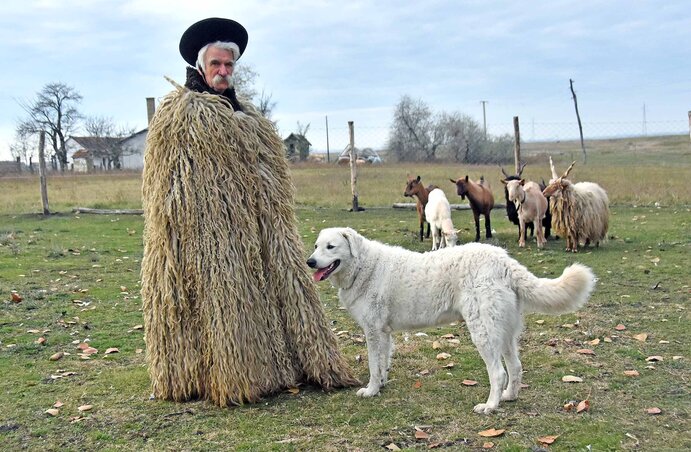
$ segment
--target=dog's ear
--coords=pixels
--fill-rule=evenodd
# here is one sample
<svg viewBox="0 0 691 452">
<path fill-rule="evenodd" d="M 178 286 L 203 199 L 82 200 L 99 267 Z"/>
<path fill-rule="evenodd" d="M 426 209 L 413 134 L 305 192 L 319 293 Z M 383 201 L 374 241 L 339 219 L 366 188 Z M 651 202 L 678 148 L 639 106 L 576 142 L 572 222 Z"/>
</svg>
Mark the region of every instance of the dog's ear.
<svg viewBox="0 0 691 452">
<path fill-rule="evenodd" d="M 342 232 L 342 236 L 344 237 L 349 249 L 351 256 L 358 257 L 359 253 L 359 245 L 362 238 L 354 229 L 350 228 L 343 228 Z"/>
</svg>

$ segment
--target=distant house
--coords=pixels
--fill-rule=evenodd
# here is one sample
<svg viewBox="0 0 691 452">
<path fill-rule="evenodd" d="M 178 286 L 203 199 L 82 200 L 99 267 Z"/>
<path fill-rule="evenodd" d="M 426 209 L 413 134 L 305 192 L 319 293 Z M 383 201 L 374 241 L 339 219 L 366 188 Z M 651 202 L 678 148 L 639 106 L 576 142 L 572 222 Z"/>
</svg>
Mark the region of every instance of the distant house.
<svg viewBox="0 0 691 452">
<path fill-rule="evenodd" d="M 311 143 L 307 140 L 305 136 L 300 134 L 291 133 L 288 137 L 283 140 L 286 150 L 286 155 L 291 161 L 298 160 L 302 161 L 307 160 L 310 152 Z"/>
<path fill-rule="evenodd" d="M 70 137 L 66 142 L 67 153 L 72 160 L 72 170 L 76 172 L 91 172 L 95 170 L 109 170 L 113 169 L 126 170 L 141 170 L 143 166 L 143 159 L 147 128 L 126 138 L 104 137 Z"/>
</svg>

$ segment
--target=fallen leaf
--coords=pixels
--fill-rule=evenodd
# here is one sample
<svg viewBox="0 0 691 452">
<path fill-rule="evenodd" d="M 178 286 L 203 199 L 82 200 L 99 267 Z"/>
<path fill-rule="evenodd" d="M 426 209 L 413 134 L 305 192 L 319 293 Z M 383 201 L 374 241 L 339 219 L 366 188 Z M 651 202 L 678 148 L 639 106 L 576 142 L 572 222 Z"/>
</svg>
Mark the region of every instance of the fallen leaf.
<svg viewBox="0 0 691 452">
<path fill-rule="evenodd" d="M 128 290 L 126 286 L 120 286 L 120 291 L 123 292 L 127 292 Z"/>
<path fill-rule="evenodd" d="M 286 392 L 292 394 L 292 395 L 296 395 L 300 392 L 299 388 L 295 387 L 291 387 L 286 390 Z"/>
<path fill-rule="evenodd" d="M 649 362 L 654 362 L 663 361 L 663 357 L 658 355 L 654 355 L 646 358 L 646 361 Z"/>
<path fill-rule="evenodd" d="M 576 408 L 576 412 L 579 413 L 586 411 L 589 411 L 590 405 L 590 404 L 589 400 L 584 400 L 579 403 Z"/>
<path fill-rule="evenodd" d="M 432 348 L 435 349 L 440 349 L 442 346 L 440 342 L 438 341 L 434 341 L 432 345 Z"/>
<path fill-rule="evenodd" d="M 490 429 L 478 432 L 479 435 L 485 437 L 494 437 L 501 436 L 505 431 L 505 429 L 497 429 L 491 428 L 493 429 Z"/>
<path fill-rule="evenodd" d="M 28 332 L 26 333 L 35 334 L 40 333 L 40 330 L 36 329 L 30 329 L 26 331 Z"/>
<path fill-rule="evenodd" d="M 447 353 L 443 352 L 441 353 L 439 353 L 436 357 L 437 360 L 445 360 L 451 357 L 451 355 Z"/>
<path fill-rule="evenodd" d="M 452 362 L 450 362 L 446 364 L 441 367 L 444 368 L 449 369 L 454 367 L 456 365 Z"/>
<path fill-rule="evenodd" d="M 541 319 L 536 321 L 535 322 L 535 323 L 541 325 L 545 323 L 545 320 Z"/>
<path fill-rule="evenodd" d="M 119 353 L 119 349 L 114 347 L 113 347 L 106 349 L 107 350 L 103 353 L 107 355 L 108 354 Z"/>
<path fill-rule="evenodd" d="M 579 377 L 571 375 L 566 375 L 562 377 L 562 381 L 564 382 L 571 383 L 578 383 L 583 382 L 583 379 Z"/>
<path fill-rule="evenodd" d="M 58 401 L 55 402 L 53 406 L 55 408 L 59 408 L 63 406 L 64 405 L 63 402 L 62 402 L 58 400 Z"/>
<path fill-rule="evenodd" d="M 18 303 L 22 301 L 23 299 L 17 292 L 13 291 L 11 293 L 11 301 L 15 303 Z"/>
<path fill-rule="evenodd" d="M 638 371 L 634 370 L 626 370 L 625 372 L 624 370 L 624 375 L 631 377 L 636 377 L 640 375 Z"/>
<path fill-rule="evenodd" d="M 588 342 L 589 345 L 598 345 L 600 343 L 600 339 L 598 338 L 596 338 Z"/>
<path fill-rule="evenodd" d="M 58 415 L 59 414 L 59 410 L 55 408 L 50 408 L 45 411 L 46 414 L 48 414 L 53 417 Z"/>
<path fill-rule="evenodd" d="M 604 337 L 604 342 L 609 343 L 613 342 L 611 341 L 613 340 L 609 337 Z"/>
<path fill-rule="evenodd" d="M 681 355 L 675 355 L 671 358 L 674 360 L 678 360 L 683 359 L 683 356 Z"/>
<path fill-rule="evenodd" d="M 590 355 L 595 355 L 594 351 L 590 349 L 581 349 L 577 350 L 578 355 L 579 354 Z"/>
<path fill-rule="evenodd" d="M 430 435 L 425 432 L 421 430 L 417 430 L 416 428 L 415 434 L 415 438 L 419 440 L 425 440 L 430 438 Z"/>
<path fill-rule="evenodd" d="M 135 350 L 136 355 L 137 354 L 139 354 L 143 353 L 143 349 L 139 348 Z"/>
<path fill-rule="evenodd" d="M 452 339 L 456 336 L 453 334 L 447 334 L 440 337 L 443 339 Z"/>
<path fill-rule="evenodd" d="M 633 338 L 641 342 L 646 342 L 648 335 L 645 333 L 639 333 L 641 334 L 634 335 Z"/>
<path fill-rule="evenodd" d="M 615 330 L 619 331 L 623 331 L 626 330 L 626 326 L 622 324 L 617 324 L 619 325 L 615 326 Z"/>
<path fill-rule="evenodd" d="M 139 330 L 143 329 L 143 325 L 139 324 L 140 325 L 137 325 L 131 328 L 134 330 Z"/>
<path fill-rule="evenodd" d="M 388 444 L 390 445 L 385 446 L 385 448 L 394 451 L 399 451 L 401 450 L 398 446 L 393 443 Z"/>
<path fill-rule="evenodd" d="M 541 443 L 541 444 L 550 445 L 554 443 L 555 441 L 559 436 L 560 435 L 549 435 L 551 436 L 546 436 L 537 438 L 537 441 Z"/>
<path fill-rule="evenodd" d="M 646 411 L 649 414 L 654 415 L 661 414 L 661 409 L 657 407 L 650 407 L 652 408 L 647 408 Z"/>
<path fill-rule="evenodd" d="M 82 354 L 87 355 L 97 354 L 98 353 L 98 349 L 92 347 L 88 347 L 88 348 L 83 349 Z"/>
<path fill-rule="evenodd" d="M 49 360 L 54 361 L 60 360 L 64 355 L 64 352 L 60 351 L 50 356 Z"/>
<path fill-rule="evenodd" d="M 46 338 L 44 337 L 39 337 L 35 342 L 36 344 L 43 345 L 46 343 Z"/>
<path fill-rule="evenodd" d="M 484 442 L 482 446 L 483 449 L 489 449 L 493 448 L 495 444 L 492 442 Z"/>
<path fill-rule="evenodd" d="M 462 381 L 462 385 L 467 386 L 474 386 L 478 384 L 478 382 L 473 380 L 466 379 Z"/>
<path fill-rule="evenodd" d="M 78 411 L 83 412 L 90 411 L 93 407 L 93 405 L 90 405 L 86 404 L 88 405 L 84 405 L 77 407 Z"/>
<path fill-rule="evenodd" d="M 422 387 L 422 382 L 419 380 L 418 380 L 413 384 L 413 388 L 416 389 L 418 389 Z"/>
</svg>

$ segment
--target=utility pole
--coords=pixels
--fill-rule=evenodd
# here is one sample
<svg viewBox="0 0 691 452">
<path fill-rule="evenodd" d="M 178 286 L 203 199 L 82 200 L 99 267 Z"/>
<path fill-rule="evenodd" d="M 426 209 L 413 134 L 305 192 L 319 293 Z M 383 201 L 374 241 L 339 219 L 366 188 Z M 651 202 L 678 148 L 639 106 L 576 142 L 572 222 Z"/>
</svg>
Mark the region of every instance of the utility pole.
<svg viewBox="0 0 691 452">
<path fill-rule="evenodd" d="M 646 106 L 644 102 L 643 107 L 643 129 L 642 127 L 643 136 L 647 136 L 647 129 L 646 110 Z"/>
<path fill-rule="evenodd" d="M 486 116 L 486 109 L 485 107 L 488 102 L 483 100 L 484 101 L 479 101 L 482 103 L 483 111 L 483 122 L 484 138 L 485 140 L 487 139 L 487 135 Z"/>
<path fill-rule="evenodd" d="M 326 137 L 327 157 L 327 162 L 330 162 L 329 142 L 329 134 L 328 119 L 328 115 L 325 116 L 326 132 Z"/>
</svg>

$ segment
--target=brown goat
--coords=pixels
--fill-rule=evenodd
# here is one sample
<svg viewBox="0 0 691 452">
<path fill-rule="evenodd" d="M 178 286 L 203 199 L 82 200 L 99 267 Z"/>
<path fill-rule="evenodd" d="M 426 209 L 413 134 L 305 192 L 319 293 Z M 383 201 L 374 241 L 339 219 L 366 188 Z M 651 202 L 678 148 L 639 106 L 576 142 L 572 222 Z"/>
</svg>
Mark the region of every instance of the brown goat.
<svg viewBox="0 0 691 452">
<path fill-rule="evenodd" d="M 416 199 L 416 205 L 419 221 L 419 231 L 420 241 L 423 241 L 424 224 L 427 223 L 426 239 L 430 237 L 431 227 L 425 216 L 425 206 L 427 205 L 429 192 L 434 186 L 430 185 L 430 188 L 425 188 L 421 182 L 420 176 L 413 178 L 408 175 L 408 180 L 404 192 L 404 196 L 408 197 L 412 197 Z"/>
<path fill-rule="evenodd" d="M 475 223 L 476 235 L 475 241 L 480 241 L 480 234 L 479 219 L 480 215 L 484 215 L 485 219 L 486 238 L 492 238 L 490 218 L 490 213 L 494 205 L 494 200 L 492 192 L 485 184 L 483 178 L 478 182 L 471 181 L 466 174 L 465 178 L 460 178 L 456 180 L 450 178 L 450 181 L 456 185 L 457 193 L 464 200 L 467 195 L 473 214 Z"/>
</svg>

